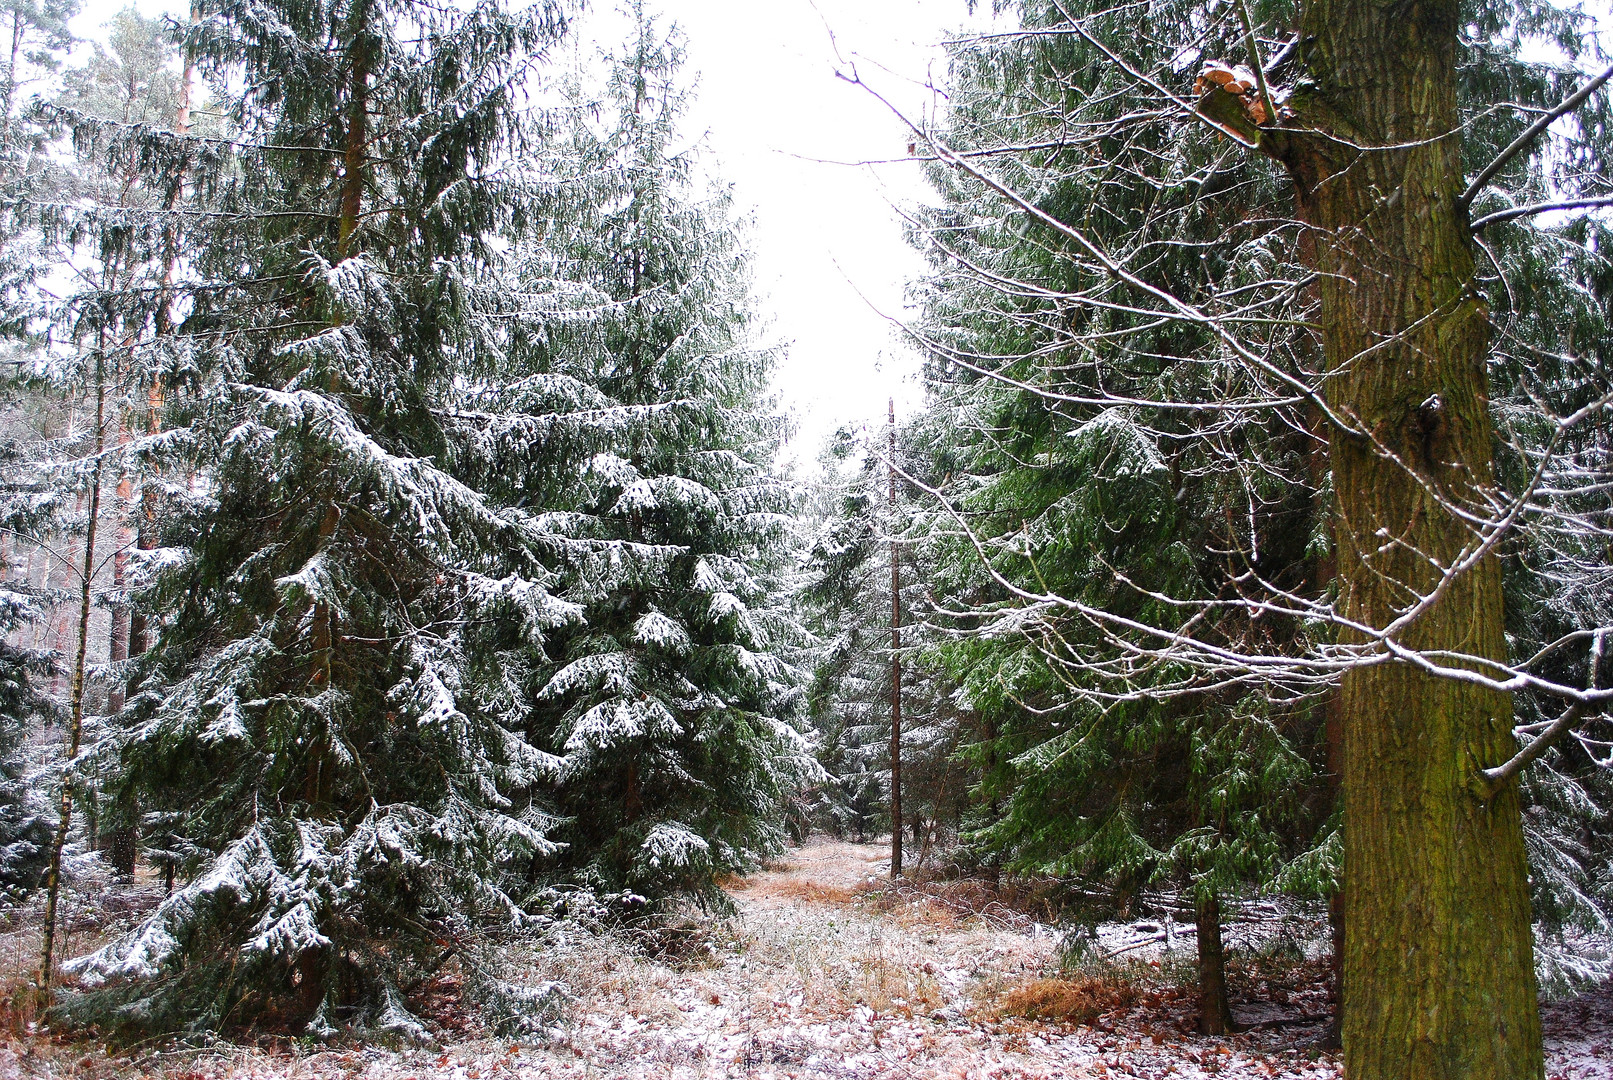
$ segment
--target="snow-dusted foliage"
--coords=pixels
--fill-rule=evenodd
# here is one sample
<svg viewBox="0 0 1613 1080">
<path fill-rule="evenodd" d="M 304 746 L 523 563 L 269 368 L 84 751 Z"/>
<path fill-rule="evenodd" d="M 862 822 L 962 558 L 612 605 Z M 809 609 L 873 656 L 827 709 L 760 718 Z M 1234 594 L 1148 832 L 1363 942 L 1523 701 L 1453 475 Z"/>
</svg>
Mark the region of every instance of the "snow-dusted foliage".
<svg viewBox="0 0 1613 1080">
<path fill-rule="evenodd" d="M 902 742 L 902 799 L 904 826 L 914 830 L 913 861 L 922 856 L 933 835 L 951 842 L 974 797 L 969 771 L 957 752 L 974 737 L 971 715 L 955 706 L 952 681 L 936 662 L 931 589 L 933 544 L 924 541 L 931 514 L 905 478 L 897 480 L 897 503 L 891 505 L 887 431 L 879 432 L 873 445 L 842 429 L 825 447 L 812 515 L 815 525 L 804 561 L 798 601 L 817 638 L 808 712 L 818 741 L 817 756 L 829 776 L 808 791 L 814 826 L 842 835 L 862 837 L 890 829 L 890 747 L 892 704 L 892 557 L 899 561 L 901 618 Z M 897 432 L 897 468 L 930 482 L 926 448 L 937 435 L 923 415 Z"/>
<path fill-rule="evenodd" d="M 494 609 L 515 611 L 534 636 L 580 618 L 577 606 L 554 597 L 548 527 L 473 488 L 444 468 L 442 410 L 468 357 L 495 345 L 469 283 L 497 263 L 494 230 L 520 233 L 535 195 L 499 171 L 527 140 L 517 100 L 522 82 L 561 26 L 553 10 L 456 9 L 363 0 L 310 5 L 203 3 L 184 43 L 229 109 L 224 141 L 121 128 L 127 142 L 186 147 L 181 182 L 171 153 L 151 156 L 151 166 L 202 205 L 174 280 L 176 325 L 158 328 L 156 347 L 173 360 L 162 426 L 171 484 L 158 522 L 168 557 L 150 559 L 139 602 L 158 627 L 115 732 L 92 751 L 107 786 L 141 809 L 155 845 L 187 881 L 133 936 L 68 965 L 90 991 L 68 1008 L 137 1025 L 207 1027 L 268 1012 L 300 1018 L 316 1033 L 355 1019 L 405 1032 L 398 992 L 409 974 L 478 922 L 520 923 L 518 897 L 534 859 L 555 853 L 551 817 L 530 792 L 560 767 L 511 723 L 510 704 L 477 681 L 466 626 Z"/>
<path fill-rule="evenodd" d="M 1011 4 L 1026 31 L 959 41 L 946 123 L 928 132 L 939 205 L 920 213 L 914 233 L 931 262 L 915 333 L 930 347 L 931 406 L 955 440 L 939 450 L 940 613 L 956 638 L 945 650 L 963 707 L 981 715 L 982 816 L 975 842 L 1026 867 L 1080 875 L 1123 894 L 1162 876 L 1204 891 L 1273 887 L 1327 894 L 1341 883 L 1335 779 L 1355 716 L 1327 723 L 1342 673 L 1356 664 L 1403 663 L 1406 653 L 1356 653 L 1340 565 L 1396 534 L 1388 528 L 1364 545 L 1337 511 L 1332 472 L 1343 439 L 1377 440 L 1341 421 L 1317 310 L 1310 212 L 1288 175 L 1228 146 L 1173 99 L 1158 109 L 1142 105 L 1200 58 L 1239 55 L 1249 47 L 1237 11 L 1167 3 L 1150 8 L 1150 34 L 1138 35 L 1124 5 Z M 1601 215 L 1538 216 L 1543 209 L 1606 205 L 1605 144 L 1613 101 L 1595 94 L 1551 138 L 1521 138 L 1532 113 L 1568 99 L 1597 66 L 1591 21 L 1570 6 L 1465 5 L 1458 82 L 1478 271 L 1471 285 L 1488 310 L 1488 406 L 1495 433 L 1496 486 L 1455 514 L 1504 564 L 1507 656 L 1439 661 L 1465 673 L 1493 662 L 1517 712 L 1519 743 L 1543 752 L 1520 758 L 1536 918 L 1548 936 L 1603 932 L 1613 734 L 1605 715 L 1609 513 L 1608 230 Z M 1414 625 L 1445 591 L 1407 590 L 1404 625 Z M 1304 42 L 1285 51 L 1286 28 L 1271 45 L 1303 87 Z M 1254 4 L 1254 26 L 1286 27 L 1286 16 Z M 1575 62 L 1539 61 L 1545 37 Z"/>
<path fill-rule="evenodd" d="M 143 815 L 147 857 L 177 868 L 177 891 L 134 933 L 68 965 L 83 990 L 67 1011 L 137 1026 L 208 1028 L 265 1015 L 293 1018 L 317 1036 L 357 1023 L 411 1042 L 425 1035 L 407 1009 L 409 987 L 453 954 L 504 1015 L 553 996 L 515 993 L 471 962 L 478 933 L 531 926 L 551 882 L 720 904 L 716 880 L 779 848 L 782 798 L 812 763 L 794 726 L 800 679 L 785 658 L 798 635 L 783 586 L 793 494 L 770 471 L 780 428 L 762 399 L 772 354 L 756 343 L 738 234 L 721 196 L 699 196 L 688 159 L 671 151 L 676 51 L 643 17 L 596 110 L 579 89 L 542 134 L 516 100 L 561 24 L 551 9 L 450 11 L 403 1 L 290 6 L 226 1 L 202 9 L 185 40 L 231 110 L 223 150 L 191 155 L 188 193 L 207 207 L 175 286 L 179 319 L 152 347 L 174 359 L 160 452 L 169 476 L 157 546 L 141 561 L 136 601 L 158 627 L 114 730 L 89 756 L 104 784 Z"/>
<path fill-rule="evenodd" d="M 41 615 L 42 598 L 24 583 L 8 582 L 0 586 L 0 906 L 20 900 L 38 886 L 47 863 L 47 848 L 53 828 L 47 789 L 29 774 L 29 764 L 20 751 L 32 725 L 51 715 L 55 707 L 34 682 L 53 668 L 50 655 L 14 644 L 8 639 Z M 29 484 L 0 481 L 0 527 L 8 531 L 33 527 L 43 502 Z M 8 447 L 0 457 L 0 464 L 14 465 L 15 450 Z"/>
<path fill-rule="evenodd" d="M 1014 204 L 1002 191 L 1028 192 L 1058 222 L 1081 222 L 1094 241 L 1157 288 L 1260 323 L 1258 350 L 1276 372 L 1302 368 L 1307 344 L 1292 221 L 1244 213 L 1247 199 L 1276 197 L 1277 184 L 1246 161 L 1184 136 L 1174 120 L 1130 116 L 1124 68 L 1090 62 L 1083 43 L 1053 31 L 959 45 L 946 144 L 980 156 L 978 172 L 935 166 L 930 174 L 942 200 L 913 233 L 932 266 L 920 287 L 931 391 L 933 474 L 945 505 L 928 502 L 941 657 L 978 739 L 966 749 L 981 778 L 966 837 L 981 862 L 1078 878 L 1094 892 L 1127 898 L 1151 883 L 1210 897 L 1269 886 L 1287 862 L 1324 838 L 1329 805 L 1320 699 L 1276 684 L 1253 691 L 1173 664 L 1143 662 L 1127 637 L 1081 611 L 1101 611 L 1123 623 L 1191 629 L 1221 644 L 1256 642 L 1280 654 L 1304 651 L 1312 631 L 1294 620 L 1257 621 L 1235 600 L 1252 581 L 1315 589 L 1326 546 L 1310 544 L 1326 523 L 1315 448 L 1297 411 L 1281 404 L 1248 411 L 1238 403 L 1278 397 L 1204 325 L 1150 318 L 1147 288 L 1128 278 L 1093 286 L 1083 247 Z M 1017 5 L 1027 28 L 1063 27 L 1066 8 Z M 1132 59 L 1146 68 L 1176 45 L 1137 39 Z M 1307 891 L 1331 889 L 1333 865 L 1311 857 Z M 1166 4 L 1158 15 L 1174 28 L 1192 22 L 1186 6 Z M 1074 115 L 1087 133 L 1065 145 L 1059 139 Z M 1240 193 L 1229 199 L 1206 189 L 1208 176 Z M 1077 9 L 1096 20 L 1114 17 L 1100 4 Z M 1014 145 L 1046 145 L 1046 151 L 997 154 Z"/>
<path fill-rule="evenodd" d="M 551 156 L 559 211 L 539 245 L 525 247 L 513 290 L 527 306 L 511 335 L 507 362 L 522 376 L 469 384 L 449 422 L 455 459 L 497 464 L 480 477 L 504 498 L 522 502 L 556 537 L 556 593 L 582 616 L 540 640 L 510 627 L 502 647 L 504 677 L 519 683 L 522 731 L 558 763 L 552 802 L 566 846 L 550 868 L 599 889 L 717 900 L 716 878 L 748 867 L 781 845 L 781 802 L 811 761 L 794 725 L 802 680 L 787 658 L 798 634 L 785 591 L 793 494 L 770 470 L 782 427 L 763 399 L 773 354 L 756 339 L 744 252 L 724 194 L 699 190 L 692 151 L 675 149 L 680 48 L 639 9 L 634 33 L 598 94 L 575 86 L 566 112 L 570 124 Z"/>
</svg>

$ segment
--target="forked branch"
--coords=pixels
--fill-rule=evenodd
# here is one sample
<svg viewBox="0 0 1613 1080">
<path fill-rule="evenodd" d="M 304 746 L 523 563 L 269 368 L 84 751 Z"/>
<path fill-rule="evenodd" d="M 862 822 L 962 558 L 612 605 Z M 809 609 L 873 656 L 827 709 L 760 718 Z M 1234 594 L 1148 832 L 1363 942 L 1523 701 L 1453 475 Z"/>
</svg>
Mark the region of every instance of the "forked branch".
<svg viewBox="0 0 1613 1080">
<path fill-rule="evenodd" d="M 1613 76 L 1613 66 L 1610 66 L 1554 109 L 1539 118 L 1500 153 L 1472 182 L 1457 200 L 1460 206 L 1467 207 L 1483 188 L 1500 170 L 1556 120 L 1574 110 Z"/>
<path fill-rule="evenodd" d="M 1559 717 L 1502 765 L 1480 771 L 1484 798 L 1488 800 L 1531 764 L 1542 756 L 1565 735 L 1577 728 L 1593 710 L 1591 705 L 1584 701 L 1575 701 L 1569 705 Z M 1608 628 L 1602 628 L 1594 632 L 1591 653 L 1591 667 L 1587 688 L 1594 690 L 1597 686 Z"/>
</svg>

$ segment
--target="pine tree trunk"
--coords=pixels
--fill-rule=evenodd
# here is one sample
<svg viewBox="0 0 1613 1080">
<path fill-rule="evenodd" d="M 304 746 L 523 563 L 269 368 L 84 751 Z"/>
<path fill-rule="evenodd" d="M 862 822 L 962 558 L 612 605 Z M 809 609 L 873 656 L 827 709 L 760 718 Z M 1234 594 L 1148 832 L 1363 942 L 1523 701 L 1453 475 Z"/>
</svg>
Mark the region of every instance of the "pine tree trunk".
<svg viewBox="0 0 1613 1080">
<path fill-rule="evenodd" d="M 137 521 L 135 545 L 137 550 L 146 551 L 155 550 L 157 543 L 157 493 L 155 485 L 148 481 L 141 487 L 139 516 Z M 150 630 L 146 615 L 131 606 L 129 618 L 129 655 L 141 656 L 151 647 Z M 147 425 L 148 434 L 160 433 L 163 396 L 160 385 L 154 384 L 148 392 Z"/>
<path fill-rule="evenodd" d="M 172 332 L 171 289 L 178 258 L 178 229 L 169 221 L 163 227 L 163 270 L 160 299 L 154 319 L 156 335 L 164 336 Z M 140 514 L 136 531 L 137 550 L 154 551 L 157 540 L 157 493 L 154 485 L 148 481 L 142 485 Z M 187 49 L 181 77 L 173 129 L 177 135 L 188 135 L 191 124 L 191 86 L 194 70 L 194 59 Z M 151 436 L 160 433 L 164 398 L 164 391 L 160 376 L 154 375 L 147 391 L 146 430 Z M 141 656 L 151 646 L 146 615 L 131 608 L 129 620 L 129 645 L 131 656 Z M 166 209 L 173 210 L 183 198 L 183 184 L 175 184 Z M 190 11 L 190 25 L 194 26 L 199 17 L 199 9 L 193 4 Z M 171 890 L 172 867 L 168 871 Z"/>
<path fill-rule="evenodd" d="M 1219 896 L 1209 893 L 1196 899 L 1195 911 L 1200 998 L 1199 1032 L 1208 1035 L 1225 1035 L 1235 1030 L 1230 1010 L 1225 974 L 1225 958 L 1221 930 L 1221 914 Z"/>
<path fill-rule="evenodd" d="M 1439 566 L 1451 566 L 1475 537 L 1449 506 L 1477 506 L 1493 479 L 1486 375 L 1487 313 L 1474 288 L 1474 262 L 1465 215 L 1456 202 L 1463 185 L 1455 79 L 1460 5 L 1453 0 L 1389 6 L 1372 0 L 1316 0 L 1303 8 L 1304 59 L 1313 80 L 1293 95 L 1298 121 L 1329 136 L 1277 135 L 1266 143 L 1295 176 L 1302 215 L 1321 233 L 1316 249 L 1329 407 L 1356 431 L 1331 434 L 1340 614 L 1359 624 L 1382 628 L 1436 586 Z M 1543 1071 L 1521 819 L 1515 785 L 1486 803 L 1477 791 L 1475 769 L 1503 762 L 1515 750 L 1508 695 L 1424 673 L 1406 663 L 1389 663 L 1350 670 L 1340 685 L 1345 829 L 1343 1037 L 1346 1073 L 1354 1080 L 1437 1077 L 1489 1080 L 1541 1077 Z M 1397 638 L 1408 649 L 1460 651 L 1501 660 L 1505 653 L 1500 567 L 1492 556 L 1459 575 Z"/>
<path fill-rule="evenodd" d="M 126 473 L 120 477 L 116 490 L 115 514 L 118 522 L 117 544 L 113 559 L 113 591 L 117 598 L 112 606 L 109 639 L 109 659 L 114 665 L 127 661 L 130 655 L 131 629 L 130 607 L 124 595 L 128 582 L 128 550 L 134 540 L 127 522 L 132 508 L 133 484 Z M 137 852 L 137 834 L 127 815 L 114 805 L 112 826 L 105 848 L 111 868 L 120 879 L 127 881 L 133 878 Z M 114 677 L 108 685 L 107 714 L 115 717 L 125 705 L 125 682 Z M 119 447 L 126 447 L 131 440 L 129 428 L 120 415 L 118 438 Z"/>
<path fill-rule="evenodd" d="M 118 550 L 114 553 L 112 586 L 117 598 L 112 607 L 109 636 L 109 661 L 115 665 L 129 660 L 131 639 L 131 618 L 130 607 L 123 595 L 128 583 L 128 549 L 134 541 L 125 524 L 120 524 L 118 539 Z M 108 687 L 107 714 L 113 716 L 122 711 L 126 698 L 126 689 L 123 680 L 113 678 Z M 118 515 L 122 523 L 130 503 L 131 485 L 126 477 L 120 481 L 117 489 Z"/>
</svg>

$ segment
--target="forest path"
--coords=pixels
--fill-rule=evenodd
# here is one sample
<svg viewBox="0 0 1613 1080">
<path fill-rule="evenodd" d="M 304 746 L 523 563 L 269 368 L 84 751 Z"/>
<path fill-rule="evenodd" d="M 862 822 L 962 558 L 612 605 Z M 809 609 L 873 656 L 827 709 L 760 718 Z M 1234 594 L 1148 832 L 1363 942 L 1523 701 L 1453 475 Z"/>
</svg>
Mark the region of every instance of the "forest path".
<svg viewBox="0 0 1613 1080">
<path fill-rule="evenodd" d="M 654 959 L 614 939 L 585 937 L 509 962 L 530 980 L 561 979 L 573 995 L 564 1023 L 544 1043 L 520 1047 L 476 1035 L 449 979 L 429 1015 L 446 1033 L 443 1047 L 428 1049 L 310 1049 L 297 1043 L 107 1058 L 78 1045 L 50 1048 L 0 1040 L 0 1077 L 166 1077 L 172 1080 L 356 1080 L 481 1080 L 555 1077 L 688 1080 L 727 1077 L 857 1080 L 876 1077 L 1020 1080 L 1085 1077 L 1337 1078 L 1335 1057 L 1310 1049 L 1316 1028 L 1286 1027 L 1225 1038 L 1193 1036 L 1191 995 L 1148 990 L 1086 1026 L 1004 1018 L 1004 1003 L 1041 1000 L 1068 984 L 1044 980 L 1056 972 L 1056 936 L 1031 919 L 973 895 L 867 894 L 888 873 L 888 847 L 819 840 L 791 852 L 780 865 L 731 885 L 736 917 L 663 937 L 679 955 Z M 1581 1000 L 1579 1015 L 1563 1017 L 1576 1035 L 1550 1052 L 1548 1078 L 1607 1080 L 1613 1076 L 1613 992 Z M 1174 955 L 1179 963 L 1191 957 L 1191 942 Z M 1138 940 L 1156 928 L 1140 926 Z M 1291 1009 L 1315 1011 L 1297 1000 Z"/>
</svg>

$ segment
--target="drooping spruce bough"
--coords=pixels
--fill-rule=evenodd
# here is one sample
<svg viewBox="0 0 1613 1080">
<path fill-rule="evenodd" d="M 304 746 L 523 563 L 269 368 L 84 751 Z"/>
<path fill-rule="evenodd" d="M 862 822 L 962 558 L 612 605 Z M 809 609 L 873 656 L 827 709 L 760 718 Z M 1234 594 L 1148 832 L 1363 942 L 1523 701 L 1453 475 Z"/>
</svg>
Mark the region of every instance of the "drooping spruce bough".
<svg viewBox="0 0 1613 1080">
<path fill-rule="evenodd" d="M 788 493 L 769 474 L 776 429 L 760 397 L 771 355 L 752 346 L 741 249 L 719 203 L 691 202 L 685 166 L 669 155 L 673 67 L 644 21 L 611 86 L 634 118 L 654 78 L 663 110 L 649 131 L 612 131 L 592 153 L 582 106 L 535 115 L 525 99 L 564 23 L 553 6 L 517 10 L 360 1 L 312 5 L 202 4 L 181 43 L 229 111 L 222 136 L 208 138 L 72 117 L 81 146 L 134 146 L 184 197 L 147 213 L 186 221 L 187 259 L 140 330 L 142 346 L 166 357 L 161 543 L 135 603 L 157 629 L 112 732 L 91 754 L 106 785 L 142 811 L 162 858 L 180 861 L 180 885 L 132 935 L 64 966 L 78 987 L 64 1013 L 133 1028 L 206 1030 L 269 1019 L 328 1034 L 344 1023 L 424 1037 L 405 1000 L 449 956 L 515 1020 L 524 996 L 475 958 L 478 934 L 541 920 L 543 887 L 558 880 L 672 899 L 720 900 L 715 879 L 777 847 L 778 792 L 807 761 L 791 726 L 795 674 L 777 658 L 792 625 L 774 615 Z"/>
</svg>

